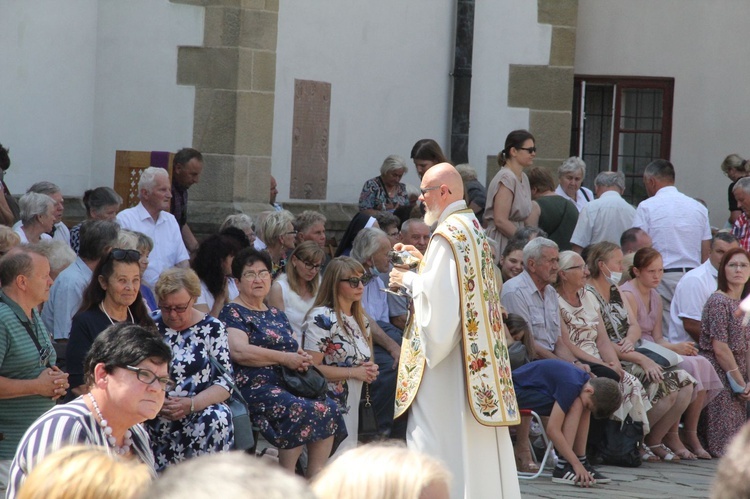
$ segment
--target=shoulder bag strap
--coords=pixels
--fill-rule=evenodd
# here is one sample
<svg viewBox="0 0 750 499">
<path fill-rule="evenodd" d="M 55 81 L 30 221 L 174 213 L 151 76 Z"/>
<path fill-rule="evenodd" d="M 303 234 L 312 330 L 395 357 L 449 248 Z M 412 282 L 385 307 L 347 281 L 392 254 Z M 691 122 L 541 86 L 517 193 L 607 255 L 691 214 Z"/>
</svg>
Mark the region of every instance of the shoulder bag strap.
<svg viewBox="0 0 750 499">
<path fill-rule="evenodd" d="M 32 330 L 29 322 L 23 320 L 19 317 L 15 313 L 11 306 L 6 300 L 5 294 L 0 295 L 0 300 L 8 306 L 14 313 L 18 318 L 20 323 L 21 323 L 26 331 L 33 342 L 37 350 L 40 357 L 44 362 L 44 366 L 49 366 L 49 355 L 47 354 L 45 360 L 45 353 L 44 355 L 45 348 L 41 346 L 37 337 Z"/>
<path fill-rule="evenodd" d="M 219 371 L 228 383 L 230 387 L 230 392 L 242 402 L 247 406 L 247 403 L 242 395 L 240 391 L 235 384 L 232 376 L 221 364 L 215 357 L 209 355 L 209 361 L 213 367 Z"/>
</svg>

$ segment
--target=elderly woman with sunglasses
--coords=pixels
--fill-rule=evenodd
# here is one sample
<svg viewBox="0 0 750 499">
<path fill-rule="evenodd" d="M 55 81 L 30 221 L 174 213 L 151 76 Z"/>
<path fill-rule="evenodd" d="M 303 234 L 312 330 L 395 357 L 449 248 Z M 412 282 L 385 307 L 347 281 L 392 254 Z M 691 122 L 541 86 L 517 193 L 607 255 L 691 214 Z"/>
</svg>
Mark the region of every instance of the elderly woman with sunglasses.
<svg viewBox="0 0 750 499">
<path fill-rule="evenodd" d="M 361 302 L 364 291 L 364 267 L 356 260 L 349 257 L 338 257 L 329 262 L 312 309 L 308 312 L 303 329 L 305 336 L 303 346 L 312 357 L 313 362 L 327 378 L 330 396 L 335 399 L 344 418 L 348 435 L 339 445 L 336 454 L 356 446 L 358 437 L 358 425 L 359 405 L 363 384 L 372 382 L 378 377 L 378 366 L 372 361 L 372 340 L 369 324 Z"/>
<path fill-rule="evenodd" d="M 159 333 L 172 350 L 172 357 L 168 370 L 178 386 L 169 392 L 158 418 L 148 422 L 147 426 L 151 439 L 158 470 L 196 456 L 230 450 L 233 439 L 232 417 L 228 406 L 222 403 L 230 397 L 230 388 L 226 379 L 217 369 L 212 368 L 211 357 L 224 366 L 227 372 L 232 372 L 226 331 L 224 325 L 217 319 L 192 307 L 201 293 L 200 281 L 194 270 L 173 268 L 162 272 L 155 286 L 155 293 L 162 316 L 156 321 Z"/>
<path fill-rule="evenodd" d="M 168 375 L 168 366 L 171 356 L 170 348 L 153 332 L 139 326 L 130 324 L 115 324 L 104 330 L 94 341 L 86 359 L 85 372 L 87 393 L 68 404 L 58 405 L 44 414 L 30 426 L 20 443 L 10 469 L 10 480 L 6 498 L 14 498 L 26 477 L 45 456 L 65 446 L 79 444 L 105 447 L 108 451 L 126 458 L 133 458 L 145 463 L 155 476 L 155 465 L 147 432 L 140 424 L 156 416 L 163 404 L 166 392 L 174 389 L 175 383 Z"/>
<path fill-rule="evenodd" d="M 71 391 L 75 396 L 85 393 L 87 387 L 84 383 L 84 360 L 95 338 L 107 327 L 117 323 L 126 322 L 153 329 L 154 325 L 140 293 L 141 282 L 139 261 L 140 253 L 134 250 L 116 248 L 100 261 L 94 270 L 92 279 L 83 294 L 81 305 L 72 321 L 70 335 L 66 350 L 67 362 Z"/>
<path fill-rule="evenodd" d="M 335 401 L 329 398 L 314 399 L 295 396 L 287 390 L 282 377 L 282 367 L 304 371 L 312 364 L 312 357 L 300 348 L 285 314 L 277 308 L 264 303 L 271 287 L 271 259 L 267 253 L 248 248 L 239 252 L 232 262 L 232 273 L 238 284 L 239 295 L 224 308 L 219 317 L 227 326 L 231 359 L 235 364 L 236 382 L 249 406 L 251 418 L 258 426 L 264 438 L 279 449 L 279 463 L 292 473 L 305 445 L 308 455 L 307 476 L 314 476 L 326 463 L 333 444 L 333 437 L 343 425 Z"/>
<path fill-rule="evenodd" d="M 297 339 L 301 339 L 302 325 L 306 314 L 312 306 L 320 284 L 320 271 L 325 257 L 325 253 L 318 244 L 312 241 L 305 241 L 297 246 L 287 260 L 286 271 L 273 282 L 267 301 L 268 305 L 275 307 L 286 314 Z"/>
</svg>

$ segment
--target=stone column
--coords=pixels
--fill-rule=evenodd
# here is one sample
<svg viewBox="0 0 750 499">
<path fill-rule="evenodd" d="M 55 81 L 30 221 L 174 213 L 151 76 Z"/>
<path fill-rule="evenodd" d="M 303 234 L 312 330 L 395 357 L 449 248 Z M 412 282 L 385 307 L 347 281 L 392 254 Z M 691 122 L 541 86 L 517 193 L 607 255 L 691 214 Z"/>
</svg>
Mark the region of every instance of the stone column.
<svg viewBox="0 0 750 499">
<path fill-rule="evenodd" d="M 205 5 L 204 44 L 200 47 L 178 47 L 177 84 L 196 86 L 194 118 L 193 147 L 201 151 L 204 157 L 204 169 L 200 183 L 189 189 L 189 222 L 194 233 L 212 233 L 228 214 L 240 211 L 252 214 L 268 209 L 271 163 L 279 0 L 171 0 L 176 3 Z"/>
<path fill-rule="evenodd" d="M 538 22 L 552 25 L 552 31 L 549 63 L 545 65 L 525 65 L 511 64 L 509 74 L 508 104 L 512 107 L 530 108 L 529 129 L 537 140 L 538 153 L 534 165 L 548 168 L 557 179 L 556 168 L 569 156 L 574 82 L 574 66 L 578 5 L 578 0 L 537 0 Z M 488 157 L 487 184 L 499 169 L 495 156 Z"/>
</svg>

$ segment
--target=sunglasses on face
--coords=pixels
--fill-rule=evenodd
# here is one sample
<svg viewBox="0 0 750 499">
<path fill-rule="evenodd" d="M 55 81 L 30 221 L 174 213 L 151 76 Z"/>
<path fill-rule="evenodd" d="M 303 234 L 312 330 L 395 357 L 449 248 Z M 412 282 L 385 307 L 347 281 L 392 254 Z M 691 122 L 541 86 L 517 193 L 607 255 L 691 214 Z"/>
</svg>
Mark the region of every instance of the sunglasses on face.
<svg viewBox="0 0 750 499">
<path fill-rule="evenodd" d="M 533 147 L 525 147 L 527 148 L 522 147 L 518 147 L 517 149 L 526 151 L 530 154 L 536 153 L 537 149 L 535 146 L 531 146 Z"/>
<path fill-rule="evenodd" d="M 369 274 L 367 274 L 360 277 L 352 277 L 345 279 L 340 279 L 340 282 L 348 282 L 351 288 L 358 288 L 360 283 L 365 286 L 372 280 L 373 276 Z"/>
</svg>

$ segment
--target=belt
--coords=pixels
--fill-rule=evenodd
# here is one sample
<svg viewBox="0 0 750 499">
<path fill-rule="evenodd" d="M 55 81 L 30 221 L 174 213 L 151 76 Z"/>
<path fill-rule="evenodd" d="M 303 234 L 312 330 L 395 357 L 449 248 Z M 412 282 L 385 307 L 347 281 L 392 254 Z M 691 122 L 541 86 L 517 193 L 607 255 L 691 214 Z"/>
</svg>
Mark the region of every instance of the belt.
<svg viewBox="0 0 750 499">
<path fill-rule="evenodd" d="M 671 269 L 666 269 L 665 268 L 664 273 L 675 273 L 679 272 L 680 273 L 685 273 L 690 271 L 694 269 L 692 268 L 669 268 Z"/>
</svg>

